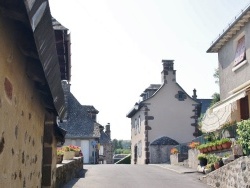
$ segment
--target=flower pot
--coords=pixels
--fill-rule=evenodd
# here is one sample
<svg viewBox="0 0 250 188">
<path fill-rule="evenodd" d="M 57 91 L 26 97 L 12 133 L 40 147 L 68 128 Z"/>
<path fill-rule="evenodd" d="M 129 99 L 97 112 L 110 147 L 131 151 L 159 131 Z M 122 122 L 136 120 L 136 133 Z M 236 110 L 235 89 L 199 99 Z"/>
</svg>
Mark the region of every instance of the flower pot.
<svg viewBox="0 0 250 188">
<path fill-rule="evenodd" d="M 220 168 L 219 162 L 215 162 L 214 165 L 215 170 L 216 169 Z"/>
<path fill-rule="evenodd" d="M 75 152 L 73 151 L 65 151 L 64 154 L 63 160 L 70 160 L 74 158 L 75 154 Z"/>
<path fill-rule="evenodd" d="M 218 145 L 215 147 L 219 150 L 223 149 L 222 148 L 222 145 Z"/>
<path fill-rule="evenodd" d="M 199 163 L 201 167 L 208 165 L 207 164 L 207 159 L 205 158 L 201 158 L 200 160 L 199 158 Z"/>
<path fill-rule="evenodd" d="M 231 147 L 232 143 L 230 142 L 225 142 L 227 143 L 223 143 L 222 146 L 223 149 L 229 149 Z"/>
<path fill-rule="evenodd" d="M 75 153 L 75 157 L 79 157 L 80 153 L 80 151 L 74 151 Z"/>
<path fill-rule="evenodd" d="M 217 147 L 216 146 L 212 146 L 212 150 L 215 151 L 217 150 Z"/>
<path fill-rule="evenodd" d="M 207 147 L 206 149 L 205 147 L 203 150 L 203 153 L 207 153 L 208 151 Z"/>
<path fill-rule="evenodd" d="M 209 147 L 207 148 L 208 152 L 212 151 L 212 147 Z"/>
</svg>

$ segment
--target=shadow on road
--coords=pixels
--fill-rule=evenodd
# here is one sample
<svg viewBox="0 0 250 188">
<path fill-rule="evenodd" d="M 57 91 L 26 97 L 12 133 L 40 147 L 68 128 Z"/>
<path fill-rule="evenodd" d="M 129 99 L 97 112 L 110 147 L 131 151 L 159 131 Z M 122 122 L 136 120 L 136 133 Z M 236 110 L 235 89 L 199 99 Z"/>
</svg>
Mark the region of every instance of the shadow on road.
<svg viewBox="0 0 250 188">
<path fill-rule="evenodd" d="M 71 180 L 64 185 L 63 188 L 71 188 L 77 183 L 79 179 L 84 178 L 85 178 L 85 175 L 88 170 L 86 169 L 84 169 L 80 171 L 77 175 L 77 177 Z"/>
</svg>

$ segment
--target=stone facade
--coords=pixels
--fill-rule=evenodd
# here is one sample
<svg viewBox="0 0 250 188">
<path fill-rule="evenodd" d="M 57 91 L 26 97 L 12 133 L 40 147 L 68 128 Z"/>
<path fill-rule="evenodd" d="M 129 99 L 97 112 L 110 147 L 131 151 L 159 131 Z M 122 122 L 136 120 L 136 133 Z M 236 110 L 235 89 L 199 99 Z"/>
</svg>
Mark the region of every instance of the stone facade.
<svg viewBox="0 0 250 188">
<path fill-rule="evenodd" d="M 212 172 L 200 179 L 203 181 L 203 182 L 213 187 L 224 188 L 249 188 L 250 186 L 250 156 L 244 156 L 246 157 L 241 157 L 226 165 L 219 168 L 219 169 Z"/>
<path fill-rule="evenodd" d="M 0 167 L 2 171 L 0 177 L 0 187 L 54 187 L 56 178 L 56 145 L 59 138 L 62 142 L 64 137 L 58 134 L 57 117 L 62 118 L 65 112 L 63 96 L 60 77 L 60 72 L 54 40 L 54 33 L 51 24 L 51 17 L 47 1 L 32 1 L 37 5 L 32 8 L 32 14 L 34 15 L 41 4 L 46 7 L 43 14 L 36 23 L 36 33 L 33 32 L 28 15 L 30 10 L 26 1 L 14 1 L 10 0 L 7 2 L 1 0 L 1 6 L 7 14 L 0 11 L 0 115 Z M 42 28 L 46 28 L 46 34 L 45 31 L 41 37 L 39 33 Z M 8 12 L 12 12 L 13 16 L 8 16 Z M 42 63 L 46 63 L 46 71 L 44 68 Z M 20 20 L 18 15 L 22 15 Z M 39 43 L 41 39 L 43 44 Z M 54 74 L 51 80 L 51 74 Z"/>
<path fill-rule="evenodd" d="M 153 162 L 149 159 L 155 155 L 151 153 L 149 147 L 151 143 L 160 138 L 165 136 L 177 141 L 179 143 L 184 143 L 194 139 L 195 126 L 194 128 L 196 114 L 195 109 L 200 103 L 195 99 L 189 96 L 176 81 L 176 72 L 173 65 L 174 65 L 173 60 L 162 60 L 163 66 L 163 71 L 161 72 L 162 84 L 152 84 L 141 94 L 142 100 L 134 105 L 127 115 L 128 118 L 131 118 L 131 164 L 147 164 Z"/>
<path fill-rule="evenodd" d="M 1 163 L 0 166 L 2 171 L 0 177 L 0 187 L 41 187 L 42 167 L 43 139 L 44 131 L 45 110 L 40 97 L 39 93 L 35 90 L 33 81 L 28 78 L 26 74 L 26 61 L 24 57 L 18 49 L 13 31 L 14 29 L 14 23 L 0 16 L 0 87 L 0 159 Z"/>
</svg>

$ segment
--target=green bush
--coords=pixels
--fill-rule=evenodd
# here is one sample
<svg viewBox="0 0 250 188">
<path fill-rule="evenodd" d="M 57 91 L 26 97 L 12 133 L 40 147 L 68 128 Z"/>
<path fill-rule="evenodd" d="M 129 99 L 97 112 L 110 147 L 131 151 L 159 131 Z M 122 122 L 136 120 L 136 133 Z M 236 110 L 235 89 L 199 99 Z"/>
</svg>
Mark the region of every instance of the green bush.
<svg viewBox="0 0 250 188">
<path fill-rule="evenodd" d="M 238 139 L 237 142 L 242 146 L 244 154 L 247 155 L 249 155 L 250 153 L 250 120 L 242 120 L 242 121 L 237 123 L 237 129 L 236 131 L 238 135 Z"/>
</svg>

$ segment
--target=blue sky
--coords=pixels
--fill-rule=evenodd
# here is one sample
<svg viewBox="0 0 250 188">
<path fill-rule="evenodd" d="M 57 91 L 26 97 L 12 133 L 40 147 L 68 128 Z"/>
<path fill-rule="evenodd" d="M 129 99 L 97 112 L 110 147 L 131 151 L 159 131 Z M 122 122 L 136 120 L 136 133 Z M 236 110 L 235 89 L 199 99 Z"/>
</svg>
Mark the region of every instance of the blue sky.
<svg viewBox="0 0 250 188">
<path fill-rule="evenodd" d="M 130 120 L 125 116 L 139 99 L 140 94 L 151 84 L 161 84 L 162 59 L 173 59 L 177 82 L 190 96 L 196 87 L 198 98 L 211 98 L 212 94 L 220 90 L 215 81 L 213 74 L 218 63 L 217 54 L 206 53 L 212 42 L 235 18 L 250 2 L 245 0 L 139 0 L 49 0 L 52 15 L 63 25 L 69 29 L 71 33 L 72 72 L 71 91 L 80 102 L 85 105 L 93 105 L 99 112 L 97 120 L 101 125 L 111 124 L 111 137 L 119 139 L 131 139 L 130 129 L 131 125 Z"/>
</svg>

